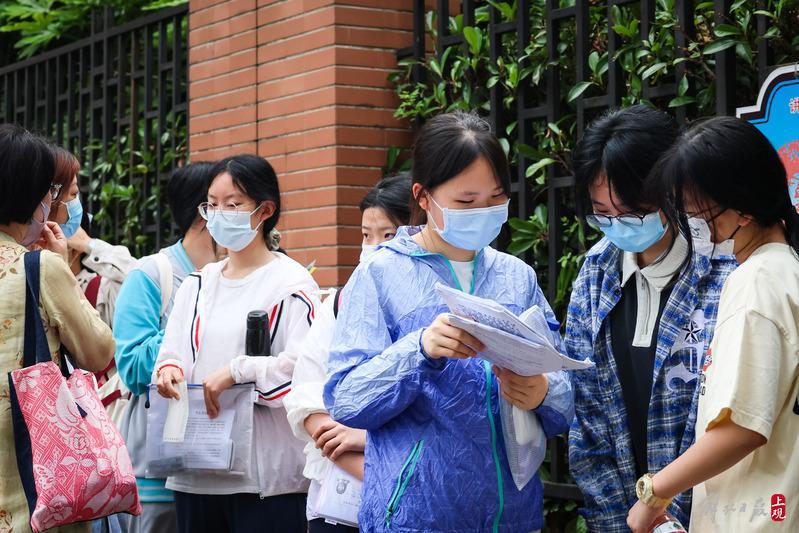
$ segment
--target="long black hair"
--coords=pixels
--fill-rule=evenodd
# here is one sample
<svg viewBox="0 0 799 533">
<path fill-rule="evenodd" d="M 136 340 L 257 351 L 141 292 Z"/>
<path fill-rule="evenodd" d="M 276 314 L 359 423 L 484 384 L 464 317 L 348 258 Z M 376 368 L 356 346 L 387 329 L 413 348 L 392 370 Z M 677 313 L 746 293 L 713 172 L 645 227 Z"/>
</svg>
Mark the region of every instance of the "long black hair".
<svg viewBox="0 0 799 533">
<path fill-rule="evenodd" d="M 678 137 L 679 131 L 675 121 L 665 112 L 639 104 L 626 108 L 610 110 L 592 123 L 575 146 L 572 157 L 574 175 L 577 213 L 582 218 L 594 212 L 589 192 L 591 186 L 599 179 L 606 178 L 613 192 L 625 206 L 637 213 L 642 213 L 659 206 L 659 200 L 645 184 L 646 178 L 659 158 L 672 146 Z"/>
<path fill-rule="evenodd" d="M 405 172 L 394 176 L 388 176 L 379 181 L 366 195 L 361 202 L 359 207 L 362 212 L 370 208 L 376 208 L 381 209 L 393 224 L 398 227 L 409 224 L 411 213 L 410 209 L 411 201 L 411 189 L 412 181 L 409 173 Z"/>
<path fill-rule="evenodd" d="M 766 137 L 754 126 L 746 121 L 731 117 L 716 117 L 694 124 L 663 159 L 657 172 L 652 175 L 653 184 L 668 203 L 667 216 L 673 223 L 677 223 L 686 239 L 691 243 L 690 234 L 684 207 L 686 193 L 696 199 L 701 210 L 707 211 L 711 204 L 717 204 L 720 209 L 730 209 L 751 217 L 760 227 L 769 228 L 782 224 L 788 244 L 799 253 L 799 215 L 790 200 L 785 168 L 776 151 Z"/>
<path fill-rule="evenodd" d="M 277 176 L 272 166 L 262 157 L 250 154 L 242 154 L 226 158 L 215 164 L 212 173 L 213 177 L 211 181 L 223 173 L 229 173 L 235 186 L 241 191 L 251 198 L 259 205 L 265 201 L 272 201 L 275 206 L 274 214 L 262 223 L 260 230 L 265 243 L 269 246 L 270 242 L 269 233 L 274 229 L 278 222 L 281 210 L 280 193 Z"/>
<path fill-rule="evenodd" d="M 487 122 L 476 114 L 458 110 L 431 118 L 421 129 L 417 135 L 413 150 L 412 182 L 423 185 L 423 191 L 431 192 L 437 187 L 455 177 L 480 157 L 484 157 L 491 166 L 498 183 L 506 194 L 510 196 L 510 172 L 506 155 L 501 145 Z M 411 211 L 413 224 L 422 224 L 426 222 L 426 215 L 418 204 L 419 196 L 412 199 Z"/>
</svg>

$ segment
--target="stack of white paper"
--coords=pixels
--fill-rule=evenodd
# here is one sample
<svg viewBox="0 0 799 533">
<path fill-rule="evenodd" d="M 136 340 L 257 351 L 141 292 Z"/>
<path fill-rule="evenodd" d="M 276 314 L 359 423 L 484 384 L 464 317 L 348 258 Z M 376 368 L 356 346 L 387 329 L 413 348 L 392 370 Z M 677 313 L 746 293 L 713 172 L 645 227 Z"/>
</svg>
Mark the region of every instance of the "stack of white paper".
<svg viewBox="0 0 799 533">
<path fill-rule="evenodd" d="M 311 505 L 316 514 L 330 523 L 358 527 L 357 519 L 361 501 L 362 482 L 331 462 L 327 474 L 322 484 L 316 502 Z"/>
<path fill-rule="evenodd" d="M 536 305 L 518 317 L 494 301 L 467 294 L 439 283 L 435 288 L 452 312 L 448 317 L 452 325 L 466 331 L 483 343 L 486 349 L 478 355 L 500 367 L 508 369 L 520 375 L 529 376 L 566 369 L 573 370 L 589 368 L 593 366 L 593 362 L 574 360 L 560 353 L 552 344 L 549 327 L 543 312 Z"/>
</svg>

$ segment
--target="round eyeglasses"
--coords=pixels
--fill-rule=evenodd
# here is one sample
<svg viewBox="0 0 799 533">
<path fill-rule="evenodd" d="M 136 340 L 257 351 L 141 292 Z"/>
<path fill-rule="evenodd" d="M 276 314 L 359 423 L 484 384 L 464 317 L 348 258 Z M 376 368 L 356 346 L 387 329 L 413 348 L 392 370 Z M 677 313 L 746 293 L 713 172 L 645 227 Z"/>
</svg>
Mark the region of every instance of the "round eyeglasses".
<svg viewBox="0 0 799 533">
<path fill-rule="evenodd" d="M 599 228 L 606 228 L 611 226 L 614 219 L 625 226 L 632 227 L 639 227 L 643 226 L 646 215 L 641 215 L 629 213 L 616 216 L 612 216 L 601 214 L 593 213 L 586 216 L 586 222 L 592 226 Z"/>
<path fill-rule="evenodd" d="M 198 207 L 198 211 L 200 215 L 204 220 L 208 221 L 211 213 L 216 212 L 224 219 L 231 221 L 235 219 L 239 213 L 244 213 L 251 215 L 257 211 L 257 207 L 253 211 L 248 207 L 235 205 L 221 206 L 217 206 L 207 202 L 203 202 Z"/>
</svg>

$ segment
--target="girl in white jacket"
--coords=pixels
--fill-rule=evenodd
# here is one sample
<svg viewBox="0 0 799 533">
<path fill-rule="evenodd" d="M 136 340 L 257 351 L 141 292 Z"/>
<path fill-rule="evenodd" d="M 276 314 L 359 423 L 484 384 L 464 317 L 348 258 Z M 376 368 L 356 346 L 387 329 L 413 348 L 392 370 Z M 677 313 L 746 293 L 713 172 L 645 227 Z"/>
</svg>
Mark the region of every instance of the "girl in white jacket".
<svg viewBox="0 0 799 533">
<path fill-rule="evenodd" d="M 309 521 L 309 533 L 358 532 L 357 528 L 328 523 L 316 513 L 315 503 L 323 481 L 332 462 L 356 478 L 363 480 L 366 431 L 347 427 L 332 420 L 325 408 L 322 393 L 326 380 L 328 353 L 336 325 L 337 305 L 340 300 L 340 289 L 325 300 L 303 345 L 295 368 L 292 389 L 284 401 L 291 427 L 296 436 L 306 442 L 305 453 L 307 458 L 304 473 L 311 482 L 308 498 L 307 516 Z M 363 236 L 361 262 L 376 251 L 379 244 L 393 238 L 398 227 L 409 224 L 411 180 L 408 174 L 384 178 L 366 195 L 361 203 Z"/>
<path fill-rule="evenodd" d="M 307 526 L 304 512 L 308 483 L 302 476 L 304 461 L 301 442 L 294 438 L 288 425 L 283 400 L 291 388 L 298 343 L 305 337 L 310 328 L 319 304 L 316 298 L 317 286 L 305 268 L 283 254 L 270 251 L 267 245 L 268 235 L 277 222 L 280 211 L 280 196 L 276 175 L 266 159 L 251 155 L 239 155 L 217 163 L 208 193 L 208 201 L 199 207 L 214 240 L 229 251 L 229 259 L 209 265 L 186 279 L 178 291 L 156 364 L 156 377 L 159 393 L 166 398 L 178 398 L 177 384 L 184 380 L 203 384 L 208 415 L 213 418 L 219 412 L 219 394 L 236 383 L 255 383 L 258 399 L 255 408 L 251 458 L 245 475 L 223 474 L 182 474 L 169 477 L 166 487 L 175 491 L 179 531 L 195 533 L 209 532 L 303 532 Z M 269 313 L 273 357 L 245 356 L 246 316 L 252 310 L 263 310 Z"/>
</svg>

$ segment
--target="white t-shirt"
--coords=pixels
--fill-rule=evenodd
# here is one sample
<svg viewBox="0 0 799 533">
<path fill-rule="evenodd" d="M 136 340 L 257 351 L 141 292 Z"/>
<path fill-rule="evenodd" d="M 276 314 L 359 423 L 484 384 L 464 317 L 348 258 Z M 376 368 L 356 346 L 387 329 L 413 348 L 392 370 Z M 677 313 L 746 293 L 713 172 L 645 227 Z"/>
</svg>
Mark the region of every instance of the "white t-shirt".
<svg viewBox="0 0 799 533">
<path fill-rule="evenodd" d="M 697 439 L 728 415 L 734 423 L 763 435 L 769 441 L 728 470 L 694 488 L 690 531 L 700 532 L 753 532 L 768 531 L 799 532 L 799 391 L 799 260 L 790 247 L 784 244 L 773 243 L 762 246 L 728 277 L 721 294 L 715 334 L 706 358 L 701 379 L 696 434 Z M 781 512 L 786 519 L 778 521 Z"/>
<path fill-rule="evenodd" d="M 474 266 L 474 262 L 472 261 L 465 262 L 451 261 L 452 266 L 462 291 L 468 293 L 471 291 L 473 278 Z"/>
<path fill-rule="evenodd" d="M 262 292 L 258 288 L 269 283 L 269 277 L 275 275 L 280 263 L 279 259 L 275 259 L 241 279 L 227 279 L 223 271 L 218 281 L 219 286 L 215 292 L 213 301 L 209 302 L 210 313 L 206 319 L 205 327 L 207 332 L 195 364 L 191 378 L 191 383 L 200 383 L 209 375 L 234 358 L 245 353 L 246 329 L 246 320 L 249 312 L 259 310 L 270 312 L 270 309 L 262 309 L 264 299 Z"/>
</svg>

